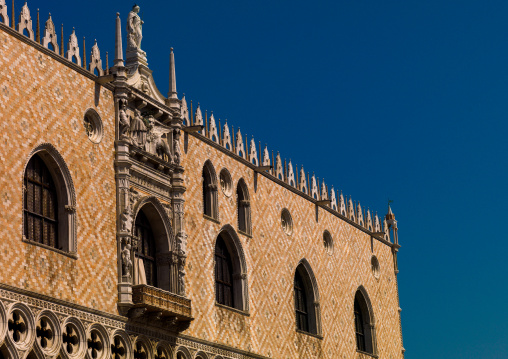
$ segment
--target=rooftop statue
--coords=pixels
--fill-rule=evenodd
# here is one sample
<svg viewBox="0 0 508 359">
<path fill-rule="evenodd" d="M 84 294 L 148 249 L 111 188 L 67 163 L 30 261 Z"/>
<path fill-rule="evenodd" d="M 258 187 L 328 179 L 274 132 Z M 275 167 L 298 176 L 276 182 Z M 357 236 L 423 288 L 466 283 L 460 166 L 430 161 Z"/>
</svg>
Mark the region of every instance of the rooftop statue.
<svg viewBox="0 0 508 359">
<path fill-rule="evenodd" d="M 142 26 L 144 22 L 141 19 L 138 14 L 140 9 L 138 5 L 134 5 L 131 11 L 128 16 L 127 23 L 127 28 L 128 50 L 133 49 L 138 50 L 142 52 L 140 47 L 142 39 Z"/>
</svg>

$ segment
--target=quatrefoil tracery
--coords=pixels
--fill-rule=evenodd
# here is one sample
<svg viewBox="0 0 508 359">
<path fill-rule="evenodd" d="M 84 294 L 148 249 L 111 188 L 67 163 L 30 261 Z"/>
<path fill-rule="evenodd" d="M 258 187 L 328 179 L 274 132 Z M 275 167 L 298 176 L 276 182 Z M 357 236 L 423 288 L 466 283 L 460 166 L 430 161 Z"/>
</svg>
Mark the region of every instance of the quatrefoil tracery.
<svg viewBox="0 0 508 359">
<path fill-rule="evenodd" d="M 42 348 L 47 348 L 49 343 L 51 343 L 54 336 L 53 331 L 46 318 L 42 318 L 40 319 L 40 323 L 36 328 L 36 332 L 37 338 L 40 338 L 40 344 Z"/>
<path fill-rule="evenodd" d="M 25 333 L 27 329 L 26 326 L 24 319 L 21 317 L 19 313 L 13 311 L 12 315 L 12 319 L 9 319 L 8 324 L 8 329 L 11 333 L 12 331 L 12 336 L 13 340 L 17 343 L 21 340 L 21 336 Z"/>
<path fill-rule="evenodd" d="M 71 325 L 67 323 L 65 330 L 63 334 L 63 342 L 65 346 L 65 348 L 68 354 L 72 354 L 76 352 L 79 341 L 79 340 L 76 329 Z"/>
<path fill-rule="evenodd" d="M 90 340 L 89 338 L 87 342 L 88 346 L 89 351 L 90 349 L 91 357 L 94 359 L 98 358 L 99 354 L 103 349 L 103 345 L 102 340 L 96 331 L 92 331 L 90 335 Z"/>
</svg>

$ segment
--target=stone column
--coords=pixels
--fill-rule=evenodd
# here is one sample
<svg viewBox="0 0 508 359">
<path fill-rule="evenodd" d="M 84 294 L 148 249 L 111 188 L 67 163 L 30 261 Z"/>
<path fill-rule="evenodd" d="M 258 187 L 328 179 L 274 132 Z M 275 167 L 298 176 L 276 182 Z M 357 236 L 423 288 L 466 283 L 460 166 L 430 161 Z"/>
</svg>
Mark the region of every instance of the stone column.
<svg viewBox="0 0 508 359">
<path fill-rule="evenodd" d="M 132 304 L 132 288 L 134 260 L 134 249 L 136 246 L 136 241 L 132 234 L 134 220 L 132 210 L 130 194 L 130 168 L 129 141 L 125 136 L 120 137 L 119 129 L 121 104 L 126 104 L 128 100 L 128 89 L 126 73 L 122 63 L 116 62 L 113 72 L 116 76 L 114 83 L 115 89 L 114 97 L 115 99 L 115 136 L 116 140 L 115 175 L 117 190 L 117 234 L 118 276 L 118 304 L 121 314 L 126 315 L 128 310 Z"/>
<path fill-rule="evenodd" d="M 186 295 L 185 286 L 185 265 L 187 254 L 186 248 L 187 238 L 185 231 L 184 206 L 185 201 L 183 195 L 186 189 L 184 185 L 184 176 L 183 178 L 184 169 L 180 166 L 176 166 L 172 178 L 172 184 L 173 220 L 173 224 L 175 236 L 175 246 L 173 249 L 174 256 L 173 271 L 175 278 L 175 293 L 184 296 Z"/>
</svg>

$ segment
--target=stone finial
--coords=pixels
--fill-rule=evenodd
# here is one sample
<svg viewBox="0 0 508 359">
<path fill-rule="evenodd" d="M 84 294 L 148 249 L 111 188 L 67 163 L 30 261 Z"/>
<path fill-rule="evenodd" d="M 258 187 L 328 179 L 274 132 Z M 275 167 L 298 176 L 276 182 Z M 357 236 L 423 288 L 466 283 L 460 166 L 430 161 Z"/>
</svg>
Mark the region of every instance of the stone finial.
<svg viewBox="0 0 508 359">
<path fill-rule="evenodd" d="M 339 213 L 344 216 L 347 217 L 346 205 L 344 197 L 342 193 L 342 191 L 339 198 L 339 206 L 338 204 Z"/>
<path fill-rule="evenodd" d="M 32 26 L 32 21 L 29 8 L 28 7 L 27 2 L 25 2 L 24 6 L 23 6 L 19 16 L 18 27 L 18 33 L 23 34 L 25 29 L 28 33 L 28 37 L 32 40 L 34 40 L 34 32 Z"/>
<path fill-rule="evenodd" d="M 66 59 L 72 62 L 74 57 L 76 58 L 76 62 L 78 66 L 81 66 L 81 59 L 80 54 L 77 37 L 75 33 L 75 29 L 73 27 L 73 31 L 69 38 L 69 40 L 67 46 Z"/>
<path fill-rule="evenodd" d="M 275 159 L 275 176 L 280 180 L 284 180 L 284 176 L 281 158 L 279 152 L 277 152 L 277 155 Z"/>
<path fill-rule="evenodd" d="M 324 178 L 321 184 L 321 200 L 327 200 L 328 198 L 328 190 L 325 184 Z"/>
<path fill-rule="evenodd" d="M 387 222 L 386 217 L 383 221 L 383 228 L 384 236 L 383 236 L 386 241 L 390 241 L 390 233 L 389 226 Z"/>
<path fill-rule="evenodd" d="M 97 40 L 95 40 L 95 43 L 91 51 L 91 60 L 89 66 L 89 71 L 93 74 L 96 68 L 99 75 L 99 76 L 103 76 L 104 72 L 102 68 L 102 61 L 100 56 L 100 52 L 99 48 L 97 44 Z"/>
<path fill-rule="evenodd" d="M 210 118 L 209 119 L 209 130 L 208 134 L 210 139 L 215 142 L 218 143 L 219 141 L 218 126 L 217 128 L 216 122 L 212 111 Z"/>
<path fill-rule="evenodd" d="M 299 188 L 302 192 L 307 194 L 308 192 L 307 182 L 305 173 L 303 165 L 300 170 L 300 179 Z"/>
<path fill-rule="evenodd" d="M 353 202 L 350 196 L 349 198 L 347 211 L 348 215 L 347 215 L 350 220 L 355 221 L 355 212 Z"/>
<path fill-rule="evenodd" d="M 47 48 L 49 48 L 50 43 L 53 47 L 54 50 L 58 55 L 59 51 L 59 47 L 57 39 L 56 29 L 51 17 L 50 13 L 47 22 L 46 20 L 44 34 L 42 40 L 42 45 Z"/>
<path fill-rule="evenodd" d="M 388 212 L 385 217 L 387 221 L 394 220 L 395 220 L 395 216 L 392 211 L 390 204 L 388 206 Z"/>
<path fill-rule="evenodd" d="M 122 44 L 121 23 L 120 15 L 121 14 L 117 13 L 116 24 L 115 45 L 115 53 L 114 66 L 115 68 L 120 67 L 124 67 L 123 54 Z"/>
<path fill-rule="evenodd" d="M 265 166 L 270 166 L 271 164 L 269 152 L 266 145 L 263 151 L 263 158 L 262 165 Z"/>
<path fill-rule="evenodd" d="M 202 112 L 200 106 L 199 102 L 195 112 L 194 120 L 194 124 L 197 125 L 203 125 L 203 117 Z"/>
<path fill-rule="evenodd" d="M 379 218 L 377 213 L 376 212 L 374 219 L 374 232 L 381 232 L 381 227 Z"/>
<path fill-rule="evenodd" d="M 257 166 L 259 166 L 259 161 L 255 141 L 253 136 L 250 143 L 249 158 L 249 162 Z"/>
<path fill-rule="evenodd" d="M 313 174 L 313 176 L 311 178 L 311 192 L 310 194 L 314 199 L 319 200 L 319 194 L 317 180 L 315 176 L 315 174 Z"/>
<path fill-rule="evenodd" d="M 362 208 L 360 203 L 358 203 L 358 205 L 356 209 L 356 215 L 357 223 L 362 226 L 365 226 L 365 222 L 364 221 Z"/>
<path fill-rule="evenodd" d="M 336 211 L 337 211 L 337 200 L 335 191 L 333 186 L 332 185 L 331 194 L 331 208 Z"/>
<path fill-rule="evenodd" d="M 5 0 L 0 0 L 0 18 L 1 18 L 3 23 L 8 27 L 10 22 L 9 19 L 7 6 Z"/>
<path fill-rule="evenodd" d="M 241 133 L 240 128 L 239 128 L 236 134 L 235 147 L 235 153 L 239 156 L 243 158 L 246 158 L 245 149 L 242 136 Z"/>
<path fill-rule="evenodd" d="M 373 231 L 373 226 L 371 213 L 369 208 L 367 211 L 366 227 L 369 231 Z"/>
<path fill-rule="evenodd" d="M 223 136 L 222 140 L 222 144 L 226 149 L 233 150 L 233 147 L 231 141 L 231 137 L 229 129 L 227 122 L 227 118 L 226 121 L 223 127 L 223 131 L 222 136 Z"/>
<path fill-rule="evenodd" d="M 188 126 L 190 125 L 189 116 L 189 112 L 187 102 L 184 94 L 181 101 L 181 114 L 182 120 L 186 123 L 184 124 Z"/>
<path fill-rule="evenodd" d="M 175 62 L 173 49 L 171 46 L 170 50 L 170 54 L 169 73 L 169 84 L 168 99 L 177 99 L 176 79 L 175 66 Z"/>
<path fill-rule="evenodd" d="M 291 159 L 290 160 L 288 166 L 288 171 L 287 176 L 288 184 L 294 187 L 296 186 L 295 175 Z"/>
</svg>

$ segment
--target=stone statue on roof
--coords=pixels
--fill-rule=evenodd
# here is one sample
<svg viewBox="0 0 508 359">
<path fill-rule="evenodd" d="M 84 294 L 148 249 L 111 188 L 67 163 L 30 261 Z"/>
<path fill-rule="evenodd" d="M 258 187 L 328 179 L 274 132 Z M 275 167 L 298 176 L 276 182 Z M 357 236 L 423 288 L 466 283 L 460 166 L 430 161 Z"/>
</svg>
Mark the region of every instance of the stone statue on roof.
<svg viewBox="0 0 508 359">
<path fill-rule="evenodd" d="M 142 38 L 142 26 L 144 22 L 141 19 L 138 14 L 140 9 L 138 5 L 135 4 L 132 9 L 128 16 L 127 23 L 127 29 L 128 49 L 136 49 L 141 51 L 140 46 Z"/>
</svg>

